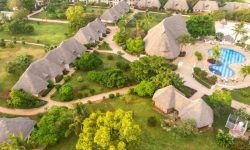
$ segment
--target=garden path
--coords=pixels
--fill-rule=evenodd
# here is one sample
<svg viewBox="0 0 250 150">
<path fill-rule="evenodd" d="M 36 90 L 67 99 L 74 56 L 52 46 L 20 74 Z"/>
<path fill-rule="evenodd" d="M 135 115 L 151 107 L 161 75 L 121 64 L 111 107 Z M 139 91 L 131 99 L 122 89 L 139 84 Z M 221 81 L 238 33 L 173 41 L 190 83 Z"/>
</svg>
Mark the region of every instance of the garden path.
<svg viewBox="0 0 250 150">
<path fill-rule="evenodd" d="M 115 93 L 125 94 L 128 92 L 131 87 L 126 87 L 121 89 L 120 89 L 109 92 L 104 93 L 88 97 L 71 101 L 69 102 L 61 102 L 53 101 L 50 99 L 45 98 L 44 100 L 48 100 L 48 102 L 47 104 L 43 106 L 38 108 L 26 109 L 18 109 L 8 108 L 0 106 L 0 112 L 2 113 L 14 115 L 27 116 L 36 115 L 41 113 L 45 113 L 47 110 L 49 108 L 53 106 L 61 106 L 72 107 L 72 104 L 81 102 L 81 103 L 85 104 L 89 102 L 95 102 L 102 101 L 104 97 L 107 98 L 108 98 L 110 94 L 117 94 Z M 53 92 L 52 90 L 51 93 Z"/>
<path fill-rule="evenodd" d="M 45 9 L 42 8 L 38 10 L 31 13 L 32 14 L 27 15 L 27 19 L 31 21 L 45 22 L 54 23 L 58 23 L 67 24 L 70 22 L 63 20 L 57 20 L 47 19 L 35 18 L 31 17 L 43 11 Z"/>
</svg>

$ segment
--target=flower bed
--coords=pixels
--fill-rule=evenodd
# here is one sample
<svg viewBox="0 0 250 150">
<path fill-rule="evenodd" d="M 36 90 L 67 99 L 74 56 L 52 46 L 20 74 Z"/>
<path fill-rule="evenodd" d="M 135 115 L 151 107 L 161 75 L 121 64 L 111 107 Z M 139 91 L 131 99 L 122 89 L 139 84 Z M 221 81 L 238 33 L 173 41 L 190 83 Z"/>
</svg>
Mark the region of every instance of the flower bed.
<svg viewBox="0 0 250 150">
<path fill-rule="evenodd" d="M 207 72 L 203 70 L 198 67 L 196 67 L 192 70 L 194 70 L 193 76 L 197 81 L 203 85 L 208 88 L 211 88 L 211 86 L 215 85 L 217 81 L 217 77 L 215 75 L 211 76 L 210 75 L 209 77 Z"/>
</svg>

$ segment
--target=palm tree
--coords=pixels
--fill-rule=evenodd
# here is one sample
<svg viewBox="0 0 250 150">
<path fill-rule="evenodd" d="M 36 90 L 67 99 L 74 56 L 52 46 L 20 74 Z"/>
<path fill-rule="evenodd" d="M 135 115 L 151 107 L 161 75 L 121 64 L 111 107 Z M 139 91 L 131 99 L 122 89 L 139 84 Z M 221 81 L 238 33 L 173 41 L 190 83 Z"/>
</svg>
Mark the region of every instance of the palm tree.
<svg viewBox="0 0 250 150">
<path fill-rule="evenodd" d="M 67 137 L 73 132 L 76 134 L 74 135 L 79 135 L 80 131 L 81 133 L 82 127 L 82 123 L 85 118 L 88 117 L 89 114 L 88 113 L 85 105 L 81 103 L 75 103 L 77 104 L 73 104 L 72 114 L 73 120 L 73 121 L 69 126 L 69 128 L 65 134 L 66 138 Z"/>
<path fill-rule="evenodd" d="M 246 77 L 246 76 L 250 75 L 250 66 L 243 66 L 240 70 L 240 72 L 243 76 L 244 77 L 243 80 L 244 82 L 244 80 Z"/>
<path fill-rule="evenodd" d="M 220 47 L 218 45 L 216 46 L 212 49 L 212 57 L 216 62 L 217 64 L 219 57 L 220 59 Z"/>
<path fill-rule="evenodd" d="M 178 39 L 178 43 L 179 41 L 181 52 L 182 50 L 182 48 L 187 45 L 187 44 L 192 43 L 193 39 L 190 35 L 191 34 L 186 34 L 188 33 L 184 34 Z"/>
<path fill-rule="evenodd" d="M 11 135 L 10 135 L 6 142 L 0 144 L 1 150 L 28 150 L 29 148 L 28 149 L 28 145 L 25 141 L 22 135 L 19 137 L 18 137 L 13 134 Z"/>
<path fill-rule="evenodd" d="M 236 24 L 235 25 L 233 28 L 234 33 L 236 34 L 235 37 L 234 41 L 236 41 L 238 36 L 239 35 L 243 35 L 247 33 L 248 32 L 246 28 L 245 27 L 245 22 L 241 22 Z"/>
</svg>

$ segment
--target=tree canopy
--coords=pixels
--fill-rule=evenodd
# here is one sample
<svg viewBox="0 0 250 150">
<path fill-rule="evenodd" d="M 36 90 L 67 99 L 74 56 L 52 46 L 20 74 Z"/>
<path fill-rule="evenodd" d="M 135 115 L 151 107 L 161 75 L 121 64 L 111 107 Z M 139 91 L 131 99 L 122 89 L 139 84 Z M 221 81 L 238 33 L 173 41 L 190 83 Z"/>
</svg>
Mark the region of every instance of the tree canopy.
<svg viewBox="0 0 250 150">
<path fill-rule="evenodd" d="M 137 95 L 138 93 L 138 96 L 151 96 L 149 97 L 153 96 L 154 93 L 156 89 L 155 85 L 151 82 L 149 81 L 144 81 L 140 82 L 134 89 L 134 91 Z"/>
<path fill-rule="evenodd" d="M 136 39 L 129 38 L 126 42 L 127 51 L 131 53 L 139 54 L 143 52 L 145 48 L 144 47 L 144 41 L 140 38 L 134 38 Z"/>
<path fill-rule="evenodd" d="M 65 134 L 68 129 L 70 124 L 73 122 L 73 118 L 71 113 L 69 113 L 69 109 L 66 107 L 59 107 L 55 106 L 49 109 L 47 114 L 43 116 L 37 125 L 37 128 L 35 128 L 31 135 L 31 141 L 37 146 L 44 146 L 51 145 L 55 144 L 58 140 L 66 136 L 65 135 Z"/>
<path fill-rule="evenodd" d="M 214 20 L 211 16 L 207 15 L 193 15 L 188 19 L 187 24 L 187 28 L 192 37 L 196 38 L 199 37 L 213 35 L 215 34 L 215 24 Z"/>
<path fill-rule="evenodd" d="M 95 53 L 82 53 L 79 59 L 78 59 L 74 62 L 74 66 L 78 69 L 87 71 L 96 69 L 97 68 L 103 64 L 103 62 L 99 56 Z"/>
<path fill-rule="evenodd" d="M 66 84 L 62 85 L 59 89 L 59 94 L 63 101 L 68 101 L 73 99 L 74 97 L 74 92 L 73 87 L 69 84 Z"/>
<path fill-rule="evenodd" d="M 83 127 L 82 132 L 79 136 L 79 138 L 76 147 L 77 150 L 88 150 L 98 148 L 96 147 L 103 149 L 116 149 L 123 150 L 127 149 L 127 147 L 134 144 L 138 142 L 139 139 L 141 134 L 141 130 L 139 126 L 140 125 L 135 124 L 133 118 L 132 112 L 126 112 L 120 109 L 119 109 L 114 112 L 108 112 L 104 113 L 96 112 L 98 113 L 93 113 L 87 118 L 83 121 Z"/>
<path fill-rule="evenodd" d="M 163 71 L 166 71 L 170 69 L 170 70 L 174 70 L 176 67 L 176 66 L 169 63 L 164 57 L 154 56 L 150 56 L 146 57 L 143 57 L 138 60 L 135 61 L 130 64 L 131 68 L 131 72 L 133 76 L 134 76 L 137 81 L 141 81 L 145 80 L 147 81 L 151 80 L 152 77 L 158 74 Z"/>
</svg>

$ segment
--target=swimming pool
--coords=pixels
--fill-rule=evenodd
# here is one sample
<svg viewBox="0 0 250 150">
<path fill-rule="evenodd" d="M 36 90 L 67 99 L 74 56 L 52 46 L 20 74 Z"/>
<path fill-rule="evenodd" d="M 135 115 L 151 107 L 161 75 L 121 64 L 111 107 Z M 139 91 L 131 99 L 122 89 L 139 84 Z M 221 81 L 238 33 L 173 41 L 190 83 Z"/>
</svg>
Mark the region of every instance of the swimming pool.
<svg viewBox="0 0 250 150">
<path fill-rule="evenodd" d="M 221 48 L 220 53 L 220 59 L 219 57 L 220 64 L 214 64 L 209 66 L 209 70 L 214 73 L 221 76 L 226 77 L 231 77 L 235 75 L 235 71 L 229 67 L 229 65 L 234 64 L 241 63 L 245 61 L 246 61 L 246 57 L 242 54 L 232 49 L 225 48 Z M 208 53 L 211 57 L 212 53 L 212 50 L 209 50 Z"/>
</svg>

